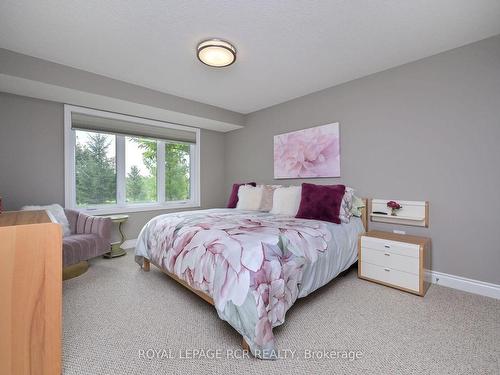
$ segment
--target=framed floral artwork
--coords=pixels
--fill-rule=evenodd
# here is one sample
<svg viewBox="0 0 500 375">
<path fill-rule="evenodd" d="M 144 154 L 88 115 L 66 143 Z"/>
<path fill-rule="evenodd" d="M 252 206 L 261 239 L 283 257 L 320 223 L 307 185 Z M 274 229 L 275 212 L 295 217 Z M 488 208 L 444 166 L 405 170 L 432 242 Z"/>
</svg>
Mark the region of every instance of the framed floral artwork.
<svg viewBox="0 0 500 375">
<path fill-rule="evenodd" d="M 274 136 L 274 179 L 299 178 L 340 177 L 340 146 L 339 123 L 329 124 L 301 130 L 278 135 Z"/>
</svg>

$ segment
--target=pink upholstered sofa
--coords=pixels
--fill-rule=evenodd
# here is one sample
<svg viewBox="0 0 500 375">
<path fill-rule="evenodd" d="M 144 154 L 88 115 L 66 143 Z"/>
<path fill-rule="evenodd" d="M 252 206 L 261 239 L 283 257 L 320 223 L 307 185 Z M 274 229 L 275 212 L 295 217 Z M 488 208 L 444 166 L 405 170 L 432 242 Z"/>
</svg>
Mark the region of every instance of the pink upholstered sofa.
<svg viewBox="0 0 500 375">
<path fill-rule="evenodd" d="M 87 215 L 83 213 L 74 210 L 66 209 L 64 211 L 70 225 L 71 235 L 67 236 L 63 238 L 63 268 L 104 254 L 110 252 L 111 235 L 112 221 L 108 218 Z"/>
</svg>

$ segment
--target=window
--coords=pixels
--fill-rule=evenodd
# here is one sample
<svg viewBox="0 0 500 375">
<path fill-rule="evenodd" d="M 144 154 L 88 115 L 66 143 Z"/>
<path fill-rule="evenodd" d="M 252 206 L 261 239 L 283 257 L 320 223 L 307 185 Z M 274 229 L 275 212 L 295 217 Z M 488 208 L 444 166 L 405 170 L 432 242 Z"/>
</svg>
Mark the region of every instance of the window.
<svg viewBox="0 0 500 375">
<path fill-rule="evenodd" d="M 145 202 L 157 202 L 157 141 L 149 139 L 134 137 L 125 137 L 126 179 L 126 202 L 130 203 Z M 187 195 L 185 199 L 190 199 Z"/>
<path fill-rule="evenodd" d="M 199 206 L 199 130 L 183 126 L 71 106 L 65 106 L 66 184 L 66 207 L 75 208 L 101 214 Z"/>
<path fill-rule="evenodd" d="M 184 144 L 166 143 L 165 146 L 165 175 L 167 176 L 166 181 L 165 199 L 168 201 L 180 201 L 188 199 L 191 193 L 190 184 L 190 150 L 189 146 Z"/>
<path fill-rule="evenodd" d="M 93 205 L 105 205 L 116 204 L 116 141 L 115 136 L 92 132 L 80 131 L 76 131 L 75 163 L 76 193 L 77 205 L 82 207 Z"/>
</svg>

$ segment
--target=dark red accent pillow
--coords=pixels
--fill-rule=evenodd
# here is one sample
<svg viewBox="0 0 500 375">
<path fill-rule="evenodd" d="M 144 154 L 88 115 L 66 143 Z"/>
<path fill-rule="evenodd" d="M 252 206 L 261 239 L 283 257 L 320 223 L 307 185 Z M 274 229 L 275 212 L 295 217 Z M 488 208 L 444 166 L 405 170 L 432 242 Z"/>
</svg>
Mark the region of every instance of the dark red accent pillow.
<svg viewBox="0 0 500 375">
<path fill-rule="evenodd" d="M 249 182 L 247 183 L 237 183 L 233 184 L 232 189 L 232 191 L 227 204 L 227 208 L 236 208 L 236 207 L 238 200 L 238 191 L 240 186 L 245 185 L 250 185 L 256 187 L 256 183 L 254 182 Z"/>
<path fill-rule="evenodd" d="M 342 223 L 339 216 L 342 201 L 345 191 L 345 185 L 314 185 L 316 184 L 302 183 L 301 201 L 296 218 L 312 219 L 332 222 L 338 224 Z"/>
</svg>

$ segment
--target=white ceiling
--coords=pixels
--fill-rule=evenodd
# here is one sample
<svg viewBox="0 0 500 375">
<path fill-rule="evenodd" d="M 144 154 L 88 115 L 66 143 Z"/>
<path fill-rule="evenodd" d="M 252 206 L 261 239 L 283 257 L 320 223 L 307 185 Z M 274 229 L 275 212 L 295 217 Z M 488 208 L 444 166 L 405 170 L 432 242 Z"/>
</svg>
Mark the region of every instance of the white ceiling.
<svg viewBox="0 0 500 375">
<path fill-rule="evenodd" d="M 243 113 L 248 113 L 316 91 L 482 39 L 500 33 L 500 0 L 327 0 L 323 1 L 269 0 L 151 0 L 147 1 L 99 0 L 0 0 L 0 47 L 78 68 L 179 96 Z M 216 69 L 204 66 L 195 58 L 195 48 L 198 42 L 209 37 L 221 37 L 233 42 L 238 50 L 238 61 L 230 68 Z"/>
</svg>

